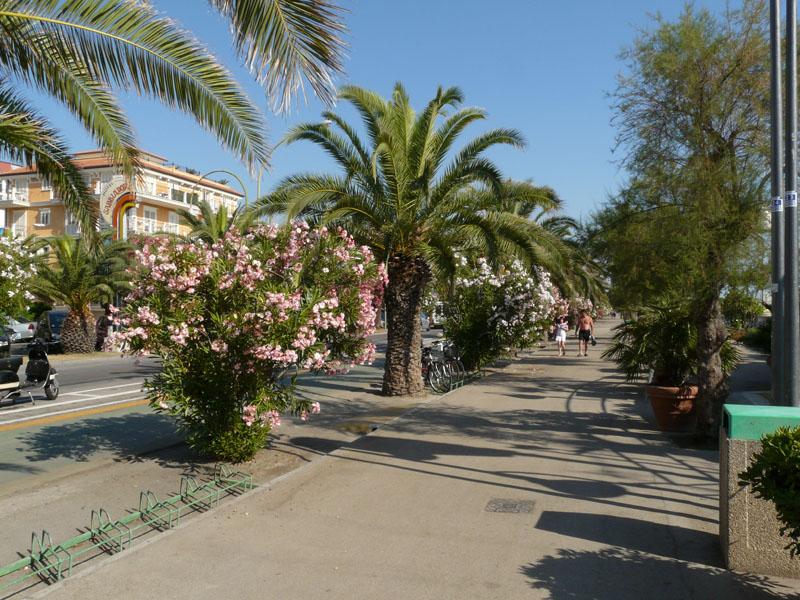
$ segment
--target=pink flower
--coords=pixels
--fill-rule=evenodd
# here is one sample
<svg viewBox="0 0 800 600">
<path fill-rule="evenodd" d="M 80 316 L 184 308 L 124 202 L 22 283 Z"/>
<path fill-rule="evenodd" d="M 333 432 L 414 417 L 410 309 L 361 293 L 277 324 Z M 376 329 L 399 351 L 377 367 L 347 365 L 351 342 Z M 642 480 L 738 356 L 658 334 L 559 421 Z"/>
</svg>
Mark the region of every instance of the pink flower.
<svg viewBox="0 0 800 600">
<path fill-rule="evenodd" d="M 227 343 L 222 340 L 213 340 L 210 345 L 212 350 L 218 353 L 227 353 L 228 349 Z"/>
<path fill-rule="evenodd" d="M 257 407 L 251 404 L 243 407 L 243 411 L 242 418 L 246 426 L 250 427 L 255 421 L 257 417 Z"/>
<path fill-rule="evenodd" d="M 321 411 L 321 407 L 319 402 L 313 402 L 311 405 L 311 413 L 314 414 L 319 414 Z"/>
</svg>

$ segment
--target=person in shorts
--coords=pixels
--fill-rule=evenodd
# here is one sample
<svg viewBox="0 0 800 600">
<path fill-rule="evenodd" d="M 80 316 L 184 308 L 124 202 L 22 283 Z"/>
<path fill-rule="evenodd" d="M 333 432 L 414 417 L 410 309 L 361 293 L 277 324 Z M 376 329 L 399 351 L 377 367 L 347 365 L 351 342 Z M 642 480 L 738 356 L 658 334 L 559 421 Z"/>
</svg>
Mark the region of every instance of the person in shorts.
<svg viewBox="0 0 800 600">
<path fill-rule="evenodd" d="M 593 320 L 586 310 L 581 310 L 580 315 L 577 322 L 576 329 L 578 336 L 579 351 L 577 356 L 588 356 L 588 346 L 594 334 L 594 325 Z"/>
<path fill-rule="evenodd" d="M 562 356 L 566 355 L 566 349 L 567 333 L 569 328 L 567 318 L 564 314 L 557 319 L 555 326 L 555 339 L 557 343 L 558 356 Z"/>
</svg>

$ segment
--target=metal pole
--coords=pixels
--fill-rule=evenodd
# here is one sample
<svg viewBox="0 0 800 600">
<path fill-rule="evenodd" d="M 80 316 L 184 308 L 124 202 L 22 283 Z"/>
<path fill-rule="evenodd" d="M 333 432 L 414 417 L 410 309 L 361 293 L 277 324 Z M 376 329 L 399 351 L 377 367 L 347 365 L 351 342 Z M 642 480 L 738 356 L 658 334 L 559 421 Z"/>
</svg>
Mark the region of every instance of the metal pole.
<svg viewBox="0 0 800 600">
<path fill-rule="evenodd" d="M 784 276 L 785 268 L 783 252 L 784 248 L 783 209 L 783 180 L 782 117 L 780 0 L 770 0 L 771 81 L 771 261 L 772 273 L 771 306 L 772 310 L 771 383 L 773 404 L 784 405 L 784 334 Z"/>
<path fill-rule="evenodd" d="M 786 63 L 787 79 L 786 128 L 785 134 L 786 148 L 785 154 L 786 170 L 784 219 L 785 251 L 785 316 L 784 320 L 785 404 L 793 406 L 800 406 L 800 397 L 798 386 L 800 379 L 800 363 L 798 363 L 798 351 L 800 347 L 800 307 L 798 303 L 798 251 L 797 228 L 797 193 L 796 189 L 797 173 L 797 80 L 797 42 L 796 38 L 797 26 L 797 11 L 796 0 L 787 0 L 787 58 Z"/>
</svg>

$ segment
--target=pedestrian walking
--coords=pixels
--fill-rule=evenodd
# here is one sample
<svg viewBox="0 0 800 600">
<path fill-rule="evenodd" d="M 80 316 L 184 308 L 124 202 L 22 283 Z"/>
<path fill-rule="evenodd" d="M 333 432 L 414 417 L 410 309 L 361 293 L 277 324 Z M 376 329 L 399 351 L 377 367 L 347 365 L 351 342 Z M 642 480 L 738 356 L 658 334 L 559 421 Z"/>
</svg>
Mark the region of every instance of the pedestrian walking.
<svg viewBox="0 0 800 600">
<path fill-rule="evenodd" d="M 592 318 L 585 309 L 580 311 L 580 315 L 576 325 L 576 332 L 578 336 L 578 341 L 579 349 L 578 356 L 588 356 L 588 346 L 594 335 L 594 323 Z"/>
<path fill-rule="evenodd" d="M 567 317 L 563 315 L 556 320 L 555 329 L 555 339 L 557 343 L 558 356 L 562 356 L 566 355 L 566 348 L 567 334 L 569 327 Z"/>
<path fill-rule="evenodd" d="M 103 304 L 104 314 L 96 321 L 96 338 L 95 351 L 102 351 L 112 323 L 112 312 L 110 304 L 105 303 Z"/>
</svg>

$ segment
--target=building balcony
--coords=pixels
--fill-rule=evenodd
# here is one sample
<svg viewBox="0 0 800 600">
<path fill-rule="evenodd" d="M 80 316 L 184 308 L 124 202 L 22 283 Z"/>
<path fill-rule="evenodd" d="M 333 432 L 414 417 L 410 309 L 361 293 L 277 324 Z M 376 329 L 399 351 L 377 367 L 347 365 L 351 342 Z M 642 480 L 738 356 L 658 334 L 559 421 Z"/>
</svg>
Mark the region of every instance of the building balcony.
<svg viewBox="0 0 800 600">
<path fill-rule="evenodd" d="M 127 234 L 146 234 L 163 233 L 180 234 L 180 224 L 161 221 L 140 217 L 133 215 L 128 215 L 126 219 Z"/>
<path fill-rule="evenodd" d="M 27 193 L 24 193 L 13 191 L 7 192 L 0 192 L 0 208 L 30 207 Z"/>
<path fill-rule="evenodd" d="M 154 194 L 149 192 L 137 191 L 137 199 L 150 205 L 165 207 L 173 210 L 184 209 L 189 211 L 195 214 L 199 214 L 199 208 L 195 205 L 186 202 L 171 199 L 166 193 Z"/>
</svg>

